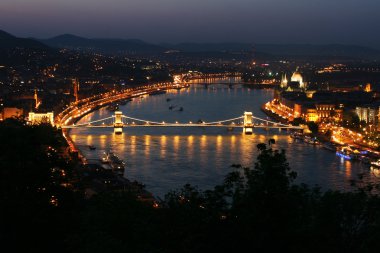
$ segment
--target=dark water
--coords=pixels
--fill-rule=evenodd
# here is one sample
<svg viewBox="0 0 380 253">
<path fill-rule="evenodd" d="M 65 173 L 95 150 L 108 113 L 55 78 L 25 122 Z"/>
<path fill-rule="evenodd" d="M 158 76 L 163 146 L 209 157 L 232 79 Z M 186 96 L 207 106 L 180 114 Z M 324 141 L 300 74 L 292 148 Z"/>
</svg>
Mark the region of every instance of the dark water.
<svg viewBox="0 0 380 253">
<path fill-rule="evenodd" d="M 98 159 L 105 150 L 110 149 L 127 162 L 125 176 L 132 180 L 137 180 L 145 184 L 148 190 L 161 197 L 171 189 L 176 189 L 187 183 L 197 186 L 202 189 L 209 189 L 222 182 L 225 175 L 231 171 L 230 164 L 239 163 L 244 166 L 253 167 L 257 151 L 256 144 L 261 143 L 267 143 L 271 137 L 277 141 L 274 147 L 278 149 L 285 149 L 290 165 L 298 174 L 297 182 L 302 182 L 312 185 L 317 184 L 326 189 L 331 188 L 345 190 L 350 190 L 349 180 L 356 177 L 358 173 L 364 173 L 369 179 L 378 180 L 367 167 L 357 162 L 345 161 L 338 157 L 333 152 L 291 139 L 286 131 L 272 130 L 268 131 L 255 129 L 254 135 L 243 135 L 239 128 L 230 133 L 224 128 L 142 128 L 125 128 L 122 135 L 113 135 L 113 129 L 76 129 L 71 131 L 71 136 L 86 157 L 90 159 Z M 170 91 L 166 94 L 135 99 L 126 105 L 120 107 L 124 115 L 151 121 L 182 122 L 196 121 L 200 119 L 208 122 L 238 117 L 243 115 L 244 111 L 252 111 L 256 117 L 266 118 L 265 114 L 261 112 L 260 106 L 271 99 L 273 95 L 273 90 L 252 90 L 235 84 L 231 89 L 225 84 L 214 84 L 207 87 L 203 85 L 193 85 L 188 89 Z M 114 113 L 104 109 L 85 116 L 79 123 L 107 117 Z M 98 148 L 94 151 L 90 151 L 86 145 L 94 145 Z M 173 110 L 168 109 L 170 105 L 175 106 Z M 183 107 L 183 112 L 179 111 L 179 107 Z"/>
</svg>

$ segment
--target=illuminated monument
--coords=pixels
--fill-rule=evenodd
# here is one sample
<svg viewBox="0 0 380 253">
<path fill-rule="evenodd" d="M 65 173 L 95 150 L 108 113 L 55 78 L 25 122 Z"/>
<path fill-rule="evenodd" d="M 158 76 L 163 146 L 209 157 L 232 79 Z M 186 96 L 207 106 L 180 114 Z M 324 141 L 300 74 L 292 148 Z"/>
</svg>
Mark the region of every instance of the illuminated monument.
<svg viewBox="0 0 380 253">
<path fill-rule="evenodd" d="M 298 71 L 298 70 L 295 72 L 294 72 L 291 78 L 291 82 L 299 83 L 299 87 L 300 89 L 304 89 L 305 87 L 305 83 L 303 82 L 303 78 L 301 74 Z"/>
<path fill-rule="evenodd" d="M 29 113 L 28 122 L 31 124 L 35 124 L 48 123 L 54 126 L 54 114 L 53 112 L 43 113 L 39 113 L 31 112 Z"/>
<path fill-rule="evenodd" d="M 290 79 L 290 83 L 288 80 L 286 74 L 283 75 L 281 80 L 280 87 L 282 89 L 288 91 L 302 91 L 306 89 L 306 84 L 304 81 L 303 77 L 297 69 L 292 75 Z"/>
</svg>

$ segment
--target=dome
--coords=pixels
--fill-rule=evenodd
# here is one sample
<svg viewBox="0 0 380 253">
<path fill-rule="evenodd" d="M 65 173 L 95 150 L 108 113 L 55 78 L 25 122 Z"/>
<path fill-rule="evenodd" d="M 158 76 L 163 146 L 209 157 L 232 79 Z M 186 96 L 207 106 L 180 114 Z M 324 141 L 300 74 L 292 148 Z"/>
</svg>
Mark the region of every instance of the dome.
<svg viewBox="0 0 380 253">
<path fill-rule="evenodd" d="M 291 78 L 291 82 L 298 82 L 299 84 L 299 88 L 303 89 L 305 88 L 305 84 L 304 84 L 302 75 L 297 71 L 295 71 L 292 76 Z"/>
<path fill-rule="evenodd" d="M 301 83 L 303 82 L 303 78 L 301 74 L 298 72 L 294 72 L 291 78 L 292 83 L 293 82 L 297 82 Z"/>
</svg>

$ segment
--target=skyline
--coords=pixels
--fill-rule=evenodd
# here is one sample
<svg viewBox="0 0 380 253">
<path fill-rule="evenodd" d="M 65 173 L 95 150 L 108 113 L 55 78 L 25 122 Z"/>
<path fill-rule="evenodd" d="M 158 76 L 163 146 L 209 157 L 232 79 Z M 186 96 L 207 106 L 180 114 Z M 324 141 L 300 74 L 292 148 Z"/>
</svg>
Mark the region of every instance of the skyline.
<svg viewBox="0 0 380 253">
<path fill-rule="evenodd" d="M 362 1 L 352 0 L 345 1 L 343 6 L 340 0 L 329 1 L 325 0 L 316 0 L 311 3 L 300 0 L 281 1 L 277 0 L 258 0 L 254 1 L 242 0 L 235 1 L 229 0 L 211 0 L 205 1 L 197 0 L 189 1 L 163 0 L 159 2 L 152 0 L 131 0 L 127 2 L 121 0 L 101 1 L 79 0 L 81 1 L 68 0 L 64 2 L 43 0 L 36 0 L 32 3 L 26 0 L 3 0 L 0 6 L 0 17 L 1 29 L 20 37 L 48 38 L 67 33 L 90 38 L 110 38 L 139 39 L 152 43 L 209 42 L 234 42 L 288 44 L 355 44 L 380 48 L 380 35 L 374 33 L 380 18 L 376 13 L 380 6 L 380 2 L 373 0 L 366 0 Z"/>
</svg>

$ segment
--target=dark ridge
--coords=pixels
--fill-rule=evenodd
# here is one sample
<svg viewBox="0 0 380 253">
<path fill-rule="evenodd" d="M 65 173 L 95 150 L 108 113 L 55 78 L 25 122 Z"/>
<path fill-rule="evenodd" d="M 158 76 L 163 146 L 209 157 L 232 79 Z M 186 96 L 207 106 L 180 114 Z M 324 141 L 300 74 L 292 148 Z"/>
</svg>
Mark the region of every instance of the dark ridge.
<svg viewBox="0 0 380 253">
<path fill-rule="evenodd" d="M 40 42 L 33 39 L 27 38 L 19 38 L 12 35 L 4 31 L 0 30 L 0 49 L 22 48 L 48 49 L 47 48 L 49 47 L 44 44 Z"/>
</svg>

